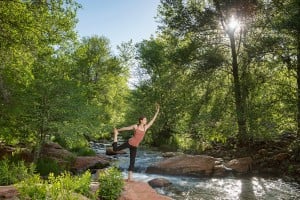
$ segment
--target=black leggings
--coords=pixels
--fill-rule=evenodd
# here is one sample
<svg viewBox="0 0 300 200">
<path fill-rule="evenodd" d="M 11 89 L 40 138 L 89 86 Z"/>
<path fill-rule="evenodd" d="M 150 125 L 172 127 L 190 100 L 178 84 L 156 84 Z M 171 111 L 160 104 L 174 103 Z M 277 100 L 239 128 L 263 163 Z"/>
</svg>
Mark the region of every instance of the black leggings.
<svg viewBox="0 0 300 200">
<path fill-rule="evenodd" d="M 112 147 L 113 145 L 113 151 L 119 151 L 124 149 L 129 148 L 130 152 L 130 164 L 128 170 L 129 171 L 133 171 L 134 169 L 135 160 L 137 151 L 137 147 L 135 147 L 129 144 L 128 141 L 124 143 L 119 146 L 117 146 L 117 142 L 113 142 Z"/>
</svg>

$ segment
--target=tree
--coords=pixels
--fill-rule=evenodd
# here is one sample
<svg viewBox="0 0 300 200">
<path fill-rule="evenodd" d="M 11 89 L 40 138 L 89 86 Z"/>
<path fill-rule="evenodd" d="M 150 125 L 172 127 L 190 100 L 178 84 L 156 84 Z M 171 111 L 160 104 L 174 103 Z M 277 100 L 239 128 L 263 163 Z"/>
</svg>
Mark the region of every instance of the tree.
<svg viewBox="0 0 300 200">
<path fill-rule="evenodd" d="M 46 92 L 47 85 L 53 86 L 46 79 L 54 70 L 49 68 L 54 66 L 55 49 L 59 48 L 60 45 L 71 40 L 75 39 L 76 33 L 74 32 L 76 11 L 79 7 L 77 3 L 71 0 L 51 1 L 17 1 L 0 1 L 0 27 L 1 31 L 0 36 L 0 58 L 1 62 L 0 75 L 1 105 L 0 110 L 1 116 L 0 120 L 1 126 L 1 133 L 0 138 L 8 143 L 29 142 L 34 145 L 40 146 L 43 140 L 40 136 L 45 134 L 43 130 L 44 125 L 47 114 L 44 98 L 38 99 L 34 97 L 38 96 L 43 97 L 42 92 Z M 45 105 L 39 110 L 44 110 L 43 115 L 37 115 L 32 113 L 39 105 Z M 36 90 L 40 85 L 36 83 L 43 83 L 39 89 L 43 89 L 43 91 Z M 40 75 L 39 72 L 49 72 Z M 30 95 L 26 92 L 35 92 Z M 42 79 L 46 77 L 44 81 Z"/>
<path fill-rule="evenodd" d="M 258 85 L 254 82 L 255 70 L 250 68 L 260 63 L 264 65 L 270 61 L 268 54 L 272 51 L 279 42 L 272 34 L 272 30 L 268 24 L 269 23 L 266 19 L 265 7 L 267 6 L 264 2 L 256 1 L 212 1 L 208 2 L 193 0 L 187 1 L 176 0 L 172 1 L 163 1 L 159 11 L 159 15 L 162 23 L 161 30 L 166 33 L 179 37 L 190 37 L 196 45 L 199 44 L 197 52 L 202 52 L 210 48 L 219 49 L 226 58 L 223 62 L 223 65 L 212 65 L 208 68 L 218 70 L 222 68 L 230 67 L 231 74 L 233 79 L 232 85 L 238 129 L 237 138 L 240 143 L 251 141 L 253 137 L 250 125 L 254 128 L 253 124 L 248 124 L 253 116 L 253 110 L 251 110 L 252 103 L 249 98 L 252 92 Z M 240 27 L 231 27 L 231 19 L 239 20 Z M 255 59 L 259 57 L 264 59 L 264 63 Z M 203 73 L 207 68 L 202 67 Z M 258 44 L 263 44 L 259 48 Z M 221 66 L 221 68 L 216 68 L 216 66 Z M 200 43 L 196 41 L 205 41 Z M 228 35 L 228 38 L 223 36 Z M 206 64 L 203 66 L 210 66 Z M 271 49 L 268 45 L 271 45 Z"/>
<path fill-rule="evenodd" d="M 122 59 L 112 55 L 109 48 L 109 40 L 103 37 L 94 36 L 89 38 L 83 38 L 82 42 L 76 48 L 73 57 L 75 60 L 75 66 L 72 70 L 72 75 L 79 85 L 80 85 L 82 94 L 86 100 L 85 104 L 92 113 L 91 114 L 98 120 L 86 118 L 89 123 L 93 122 L 95 127 L 98 127 L 98 135 L 100 133 L 104 134 L 110 132 L 115 124 L 122 122 L 127 108 L 126 104 L 129 91 L 127 83 L 129 75 L 129 70 L 127 64 Z"/>
<path fill-rule="evenodd" d="M 292 70 L 296 72 L 297 88 L 297 120 L 296 118 L 297 124 L 297 135 L 300 140 L 300 22 L 299 24 L 300 15 L 299 11 L 300 7 L 300 2 L 297 0 L 293 0 L 285 1 L 277 0 L 273 1 L 271 5 L 273 8 L 271 12 L 273 17 L 270 19 L 272 26 L 275 30 L 278 30 L 284 39 L 285 44 L 283 48 L 281 48 L 283 53 L 280 57 L 282 61 L 287 67 L 287 68 Z"/>
</svg>

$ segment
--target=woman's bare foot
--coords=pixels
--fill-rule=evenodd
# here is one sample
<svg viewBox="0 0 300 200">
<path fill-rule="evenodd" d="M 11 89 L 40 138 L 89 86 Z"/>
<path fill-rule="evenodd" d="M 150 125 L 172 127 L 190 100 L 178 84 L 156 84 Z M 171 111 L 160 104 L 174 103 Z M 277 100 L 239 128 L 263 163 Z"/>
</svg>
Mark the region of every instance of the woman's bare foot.
<svg viewBox="0 0 300 200">
<path fill-rule="evenodd" d="M 115 127 L 114 129 L 114 142 L 117 142 L 117 137 L 119 133 Z"/>
<path fill-rule="evenodd" d="M 132 171 L 128 171 L 128 179 L 125 181 L 129 182 L 132 182 L 133 181 L 132 176 Z"/>
</svg>

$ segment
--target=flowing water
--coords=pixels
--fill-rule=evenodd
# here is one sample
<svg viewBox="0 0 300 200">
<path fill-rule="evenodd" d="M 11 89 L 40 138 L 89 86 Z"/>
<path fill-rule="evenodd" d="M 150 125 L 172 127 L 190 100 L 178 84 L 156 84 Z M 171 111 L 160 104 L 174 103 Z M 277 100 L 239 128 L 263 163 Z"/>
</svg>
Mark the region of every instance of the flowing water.
<svg viewBox="0 0 300 200">
<path fill-rule="evenodd" d="M 294 182 L 287 182 L 279 178 L 247 177 L 239 177 L 231 176 L 220 178 L 195 178 L 180 176 L 171 176 L 151 174 L 145 173 L 146 168 L 150 165 L 163 159 L 161 152 L 157 151 L 142 149 L 139 147 L 135 167 L 137 172 L 133 175 L 134 180 L 146 182 L 155 178 L 164 178 L 170 181 L 173 185 L 163 188 L 156 189 L 158 193 L 168 196 L 176 200 L 238 200 L 236 199 L 245 200 L 271 200 L 275 199 L 282 200 L 287 200 L 300 199 L 300 185 Z M 129 154 L 119 155 L 114 157 L 116 161 L 114 165 L 118 166 L 123 172 L 125 178 L 127 175 L 127 170 L 129 163 Z M 97 153 L 105 153 L 105 145 L 93 146 Z"/>
</svg>

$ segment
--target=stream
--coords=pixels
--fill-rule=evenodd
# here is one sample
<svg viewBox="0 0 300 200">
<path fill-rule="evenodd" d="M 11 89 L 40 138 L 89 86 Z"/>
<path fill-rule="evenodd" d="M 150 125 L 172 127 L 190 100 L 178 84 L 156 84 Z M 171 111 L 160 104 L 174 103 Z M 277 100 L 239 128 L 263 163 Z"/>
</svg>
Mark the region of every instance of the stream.
<svg viewBox="0 0 300 200">
<path fill-rule="evenodd" d="M 300 185 L 295 182 L 287 182 L 279 178 L 273 177 L 257 177 L 253 176 L 243 177 L 237 177 L 233 175 L 230 175 L 226 177 L 218 178 L 196 178 L 181 176 L 171 176 L 155 174 L 149 174 L 145 173 L 146 168 L 150 165 L 163 159 L 161 152 L 153 150 L 146 149 L 139 147 L 136 159 L 135 167 L 136 171 L 133 175 L 133 179 L 137 181 L 147 182 L 155 178 L 164 178 L 170 181 L 173 185 L 162 188 L 156 188 L 156 191 L 160 194 L 170 197 L 176 200 L 235 200 L 239 199 L 244 200 L 256 200 L 254 199 L 263 200 L 276 199 L 285 200 L 300 199 Z M 127 170 L 129 163 L 129 150 L 127 154 L 122 154 L 114 156 L 116 166 L 121 169 L 125 179 L 127 177 Z M 95 144 L 91 147 L 99 154 L 105 154 L 105 149 L 107 145 L 99 144 Z"/>
</svg>

